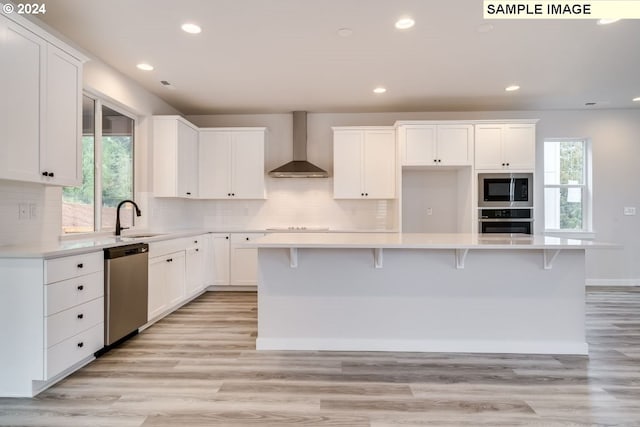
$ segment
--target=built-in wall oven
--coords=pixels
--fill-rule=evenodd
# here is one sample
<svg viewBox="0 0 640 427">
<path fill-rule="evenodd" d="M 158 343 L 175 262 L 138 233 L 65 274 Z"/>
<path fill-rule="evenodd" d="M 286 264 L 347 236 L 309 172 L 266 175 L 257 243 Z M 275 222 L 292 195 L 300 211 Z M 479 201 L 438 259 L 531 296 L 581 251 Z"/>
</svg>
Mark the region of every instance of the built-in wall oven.
<svg viewBox="0 0 640 427">
<path fill-rule="evenodd" d="M 482 233 L 506 233 L 511 234 L 516 233 L 529 234 L 533 234 L 533 227 L 532 208 L 483 209 L 479 209 L 479 231 Z"/>
<path fill-rule="evenodd" d="M 529 173 L 496 173 L 492 174 L 478 174 L 478 207 L 508 208 L 509 207 L 533 207 L 533 174 Z"/>
</svg>

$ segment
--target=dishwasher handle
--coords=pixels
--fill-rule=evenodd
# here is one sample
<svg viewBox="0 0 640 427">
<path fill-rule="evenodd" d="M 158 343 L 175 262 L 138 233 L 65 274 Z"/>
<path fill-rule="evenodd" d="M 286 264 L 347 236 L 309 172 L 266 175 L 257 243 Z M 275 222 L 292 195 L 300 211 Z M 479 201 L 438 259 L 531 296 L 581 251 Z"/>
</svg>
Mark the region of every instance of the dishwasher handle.
<svg viewBox="0 0 640 427">
<path fill-rule="evenodd" d="M 144 243 L 135 244 L 120 246 L 109 248 L 104 249 L 104 260 L 112 259 L 140 254 L 145 254 L 148 252 L 149 248 L 148 244 Z"/>
</svg>

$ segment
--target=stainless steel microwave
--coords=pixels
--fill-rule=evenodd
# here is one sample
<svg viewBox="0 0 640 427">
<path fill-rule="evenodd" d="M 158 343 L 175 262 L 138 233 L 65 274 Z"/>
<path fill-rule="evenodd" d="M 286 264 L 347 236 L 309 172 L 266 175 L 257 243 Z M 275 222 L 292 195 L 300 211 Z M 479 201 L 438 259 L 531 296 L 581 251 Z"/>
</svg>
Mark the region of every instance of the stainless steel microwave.
<svg viewBox="0 0 640 427">
<path fill-rule="evenodd" d="M 478 207 L 533 207 L 533 174 L 529 173 L 497 173 L 493 174 L 478 174 Z"/>
</svg>

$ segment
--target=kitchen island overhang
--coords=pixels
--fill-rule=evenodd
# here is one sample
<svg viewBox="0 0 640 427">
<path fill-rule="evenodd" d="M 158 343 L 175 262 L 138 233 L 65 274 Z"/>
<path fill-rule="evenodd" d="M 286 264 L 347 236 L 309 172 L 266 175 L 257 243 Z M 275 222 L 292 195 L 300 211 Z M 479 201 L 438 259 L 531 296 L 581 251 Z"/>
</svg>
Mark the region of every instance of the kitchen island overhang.
<svg viewBox="0 0 640 427">
<path fill-rule="evenodd" d="M 588 354 L 585 332 L 585 249 L 612 246 L 593 242 L 542 236 L 510 235 L 372 233 L 287 233 L 268 235 L 249 244 L 258 248 L 259 277 L 258 290 L 258 335 L 256 343 L 257 350 L 409 351 L 564 354 Z"/>
</svg>

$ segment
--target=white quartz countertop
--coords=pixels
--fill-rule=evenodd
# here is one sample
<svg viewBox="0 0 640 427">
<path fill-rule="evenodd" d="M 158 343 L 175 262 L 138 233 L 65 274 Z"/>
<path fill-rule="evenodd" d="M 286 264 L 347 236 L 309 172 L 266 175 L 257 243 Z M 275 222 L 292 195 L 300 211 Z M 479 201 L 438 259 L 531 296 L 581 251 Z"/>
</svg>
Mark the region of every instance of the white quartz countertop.
<svg viewBox="0 0 640 427">
<path fill-rule="evenodd" d="M 248 247 L 267 248 L 394 248 L 417 249 L 577 249 L 616 248 L 618 245 L 587 240 L 571 239 L 538 235 L 510 234 L 466 234 L 462 233 L 444 234 L 398 233 L 273 233 L 243 244 Z"/>
<path fill-rule="evenodd" d="M 124 233 L 119 237 L 112 235 L 107 235 L 88 237 L 80 239 L 51 241 L 34 244 L 0 246 L 0 258 L 53 258 L 96 251 L 111 247 L 121 246 L 138 243 L 147 243 L 193 236 L 210 232 L 209 230 L 195 229 L 189 230 L 165 231 L 154 232 L 144 231 L 136 231 L 133 233 Z"/>
</svg>

